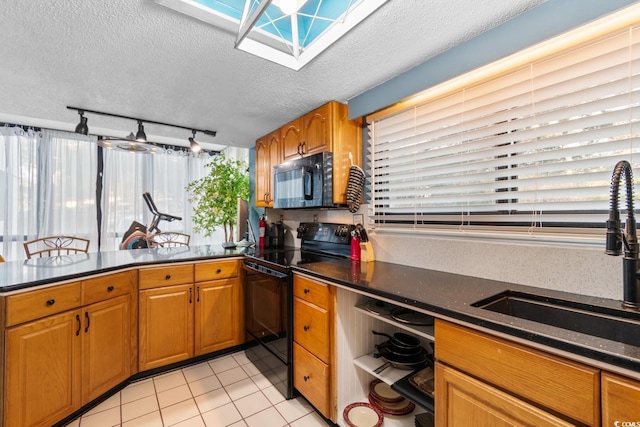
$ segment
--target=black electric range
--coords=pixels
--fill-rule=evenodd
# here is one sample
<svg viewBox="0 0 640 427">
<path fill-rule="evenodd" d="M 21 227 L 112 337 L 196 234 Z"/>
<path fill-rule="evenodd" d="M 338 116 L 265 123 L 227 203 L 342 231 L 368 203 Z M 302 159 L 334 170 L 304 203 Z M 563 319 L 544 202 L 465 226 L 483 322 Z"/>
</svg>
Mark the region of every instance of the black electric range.
<svg viewBox="0 0 640 427">
<path fill-rule="evenodd" d="M 246 255 L 243 267 L 245 271 L 245 322 L 248 342 L 251 347 L 246 350 L 247 356 L 267 379 L 288 398 L 294 397 L 292 356 L 293 350 L 293 293 L 291 267 L 308 263 L 349 257 L 352 224 L 314 223 L 301 223 L 297 229 L 297 236 L 301 241 L 300 247 L 258 248 Z"/>
</svg>

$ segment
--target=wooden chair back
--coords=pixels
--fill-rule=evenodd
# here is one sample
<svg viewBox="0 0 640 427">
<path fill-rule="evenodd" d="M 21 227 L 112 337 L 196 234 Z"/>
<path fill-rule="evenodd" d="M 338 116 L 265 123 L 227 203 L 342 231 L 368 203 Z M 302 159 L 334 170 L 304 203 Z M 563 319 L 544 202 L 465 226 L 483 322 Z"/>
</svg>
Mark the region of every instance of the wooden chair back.
<svg viewBox="0 0 640 427">
<path fill-rule="evenodd" d="M 24 247 L 27 258 L 58 256 L 81 253 L 87 253 L 89 248 L 90 240 L 78 237 L 59 235 L 61 236 L 50 236 L 41 238 L 26 242 L 24 242 Z"/>
</svg>

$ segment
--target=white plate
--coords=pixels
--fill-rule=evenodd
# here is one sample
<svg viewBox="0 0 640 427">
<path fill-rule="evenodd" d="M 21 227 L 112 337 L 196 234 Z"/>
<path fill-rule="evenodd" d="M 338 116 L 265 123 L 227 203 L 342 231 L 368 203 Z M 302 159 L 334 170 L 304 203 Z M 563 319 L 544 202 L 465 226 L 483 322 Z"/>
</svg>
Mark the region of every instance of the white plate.
<svg viewBox="0 0 640 427">
<path fill-rule="evenodd" d="M 343 415 L 344 419 L 349 427 L 380 427 L 383 422 L 383 415 L 369 403 L 363 402 L 355 402 L 344 408 Z"/>
</svg>

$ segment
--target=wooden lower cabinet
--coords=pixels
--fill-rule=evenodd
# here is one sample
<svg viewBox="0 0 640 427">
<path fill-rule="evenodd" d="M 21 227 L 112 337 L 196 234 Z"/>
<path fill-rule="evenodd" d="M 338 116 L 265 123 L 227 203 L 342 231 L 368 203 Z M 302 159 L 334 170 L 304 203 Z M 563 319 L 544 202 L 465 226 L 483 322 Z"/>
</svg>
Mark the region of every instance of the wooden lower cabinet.
<svg viewBox="0 0 640 427">
<path fill-rule="evenodd" d="M 214 261 L 179 267 L 155 267 L 149 271 L 141 270 L 141 277 L 145 277 L 139 293 L 139 369 L 143 371 L 156 368 L 241 344 L 244 337 L 244 320 L 242 284 L 239 274 L 240 259 Z M 173 281 L 188 282 L 176 285 Z M 155 282 L 157 287 L 151 287 Z"/>
<path fill-rule="evenodd" d="M 293 283 L 294 307 L 293 319 L 294 347 L 293 355 L 294 371 L 294 387 L 310 401 L 322 415 L 336 423 L 337 417 L 337 403 L 335 362 L 335 315 L 336 309 L 335 288 L 325 283 L 295 274 Z"/>
<path fill-rule="evenodd" d="M 194 298 L 192 285 L 177 285 L 151 289 L 141 290 L 139 294 L 139 363 L 141 371 L 155 368 L 187 359 L 194 356 L 193 343 L 194 313 L 193 303 Z"/>
<path fill-rule="evenodd" d="M 82 387 L 83 393 L 82 404 L 86 404 L 125 380 L 131 376 L 131 334 L 130 295 L 124 295 L 113 299 L 93 304 L 84 309 L 82 317 L 84 321 L 83 330 Z"/>
<path fill-rule="evenodd" d="M 243 341 L 244 328 L 241 292 L 241 286 L 237 278 L 196 283 L 195 326 L 195 356 L 208 353 L 237 345 Z"/>
<path fill-rule="evenodd" d="M 4 426 L 19 427 L 49 426 L 80 408 L 82 399 L 81 388 L 82 327 L 80 310 L 73 310 L 11 328 L 6 331 L 6 340 Z"/>
<path fill-rule="evenodd" d="M 534 416 L 550 420 L 557 425 L 558 421 L 548 418 L 552 414 L 572 424 L 600 426 L 600 370 L 500 338 L 437 319 L 435 327 L 436 358 L 440 367 L 436 375 L 435 401 L 436 405 L 436 425 L 441 426 L 463 425 L 456 422 L 458 414 L 465 414 L 469 411 L 480 412 L 487 411 L 482 416 L 493 417 L 513 410 L 515 415 L 503 425 L 528 425 L 527 417 Z M 455 414 L 452 418 L 440 414 Z M 471 377 L 478 381 L 470 381 Z"/>
<path fill-rule="evenodd" d="M 436 400 L 436 421 L 438 426 L 467 426 L 474 425 L 498 427 L 505 426 L 544 426 L 553 427 L 574 425 L 547 412 L 498 389 L 447 366 L 437 362 L 435 373 L 437 383 Z"/>
<path fill-rule="evenodd" d="M 602 426 L 612 426 L 619 425 L 624 426 L 623 422 L 636 423 L 626 425 L 631 426 L 640 426 L 640 381 L 634 380 L 607 372 L 603 372 L 601 381 L 602 383 Z"/>
</svg>

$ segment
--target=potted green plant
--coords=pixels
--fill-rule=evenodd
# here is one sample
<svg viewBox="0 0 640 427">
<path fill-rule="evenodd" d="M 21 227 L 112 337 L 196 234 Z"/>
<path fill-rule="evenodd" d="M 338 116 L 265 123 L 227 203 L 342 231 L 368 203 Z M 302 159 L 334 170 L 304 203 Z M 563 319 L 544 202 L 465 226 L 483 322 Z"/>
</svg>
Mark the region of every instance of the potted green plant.
<svg viewBox="0 0 640 427">
<path fill-rule="evenodd" d="M 248 200 L 249 196 L 249 176 L 247 163 L 226 157 L 224 153 L 220 153 L 204 166 L 210 169 L 208 174 L 203 177 L 188 184 L 185 189 L 189 194 L 189 201 L 193 207 L 193 218 L 195 232 L 203 232 L 208 238 L 220 226 L 224 228 L 225 243 L 233 241 L 237 215 L 237 198 Z"/>
</svg>

